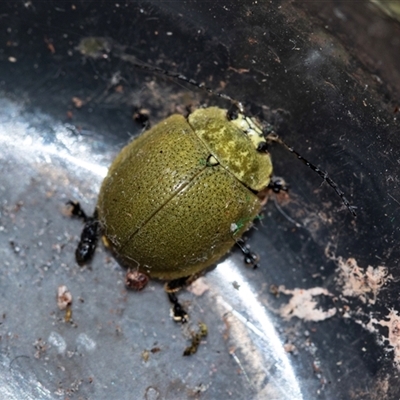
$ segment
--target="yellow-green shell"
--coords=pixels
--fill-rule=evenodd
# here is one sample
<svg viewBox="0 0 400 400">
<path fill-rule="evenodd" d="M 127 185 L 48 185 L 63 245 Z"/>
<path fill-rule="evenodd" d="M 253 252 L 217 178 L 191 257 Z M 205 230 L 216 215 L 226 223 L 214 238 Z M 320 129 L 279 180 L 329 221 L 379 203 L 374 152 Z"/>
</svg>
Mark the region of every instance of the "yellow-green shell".
<svg viewBox="0 0 400 400">
<path fill-rule="evenodd" d="M 235 242 L 249 227 L 261 208 L 261 203 L 255 192 L 268 185 L 273 170 L 269 154 L 256 152 L 253 144 L 243 132 L 226 119 L 226 110 L 211 107 L 198 110 L 189 116 L 189 121 L 180 115 L 174 115 L 161 122 L 124 147 L 112 164 L 101 188 L 97 206 L 98 216 L 106 239 L 113 252 L 124 265 L 146 273 L 151 277 L 168 280 L 189 276 L 210 266 L 228 252 Z M 218 161 L 218 165 L 208 162 L 211 155 Z"/>
</svg>

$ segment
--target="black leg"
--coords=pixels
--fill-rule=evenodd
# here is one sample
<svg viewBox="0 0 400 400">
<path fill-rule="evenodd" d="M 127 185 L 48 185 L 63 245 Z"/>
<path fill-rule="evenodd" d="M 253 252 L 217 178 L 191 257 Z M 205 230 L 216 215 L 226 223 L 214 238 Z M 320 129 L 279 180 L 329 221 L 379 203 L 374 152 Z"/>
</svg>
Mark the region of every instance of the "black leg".
<svg viewBox="0 0 400 400">
<path fill-rule="evenodd" d="M 150 121 L 149 116 L 146 110 L 143 110 L 138 108 L 134 110 L 133 117 L 133 118 L 136 123 L 142 128 L 142 131 L 145 131 L 149 129 L 150 127 Z"/>
<path fill-rule="evenodd" d="M 71 215 L 77 217 L 81 219 L 82 219 L 85 223 L 88 218 L 86 214 L 81 207 L 79 202 L 75 202 L 70 200 L 66 203 L 66 205 L 71 206 Z"/>
<path fill-rule="evenodd" d="M 287 192 L 289 190 L 289 186 L 288 185 L 283 178 L 274 176 L 272 176 L 268 188 L 272 189 L 275 193 L 279 193 L 279 192 L 283 191 Z"/>
<path fill-rule="evenodd" d="M 236 243 L 242 252 L 244 256 L 244 261 L 246 265 L 249 265 L 253 267 L 253 269 L 259 268 L 258 267 L 259 256 L 255 253 L 251 251 L 249 246 L 247 245 L 243 239 L 240 239 L 236 241 Z"/>
<path fill-rule="evenodd" d="M 202 274 L 195 274 L 190 276 L 177 279 L 170 281 L 165 284 L 164 288 L 168 295 L 169 301 L 171 302 L 172 306 L 171 312 L 173 320 L 176 322 L 185 323 L 188 321 L 188 315 L 180 304 L 176 295 L 176 292 L 183 288 L 187 286 L 197 279 Z M 199 323 L 199 331 L 196 333 L 192 332 L 192 340 L 191 345 L 185 348 L 183 355 L 185 356 L 189 356 L 196 353 L 199 346 L 203 338 L 207 337 L 208 331 L 207 325 L 203 323 Z"/>
<path fill-rule="evenodd" d="M 180 304 L 176 294 L 179 290 L 189 285 L 199 277 L 198 273 L 190 276 L 176 279 L 170 281 L 165 284 L 164 289 L 168 295 L 169 301 L 171 302 L 172 306 L 171 312 L 173 320 L 176 322 L 184 323 L 188 321 L 188 315 Z"/>
<path fill-rule="evenodd" d="M 188 316 L 184 309 L 182 307 L 178 300 L 178 299 L 175 293 L 167 293 L 168 295 L 169 301 L 171 302 L 172 306 L 171 312 L 173 320 L 176 322 L 185 323 L 188 321 Z"/>
<path fill-rule="evenodd" d="M 77 263 L 82 266 L 91 260 L 95 251 L 100 234 L 100 226 L 99 222 L 97 218 L 96 211 L 93 217 L 88 217 L 81 207 L 79 203 L 70 201 L 67 204 L 72 206 L 72 215 L 77 217 L 83 219 L 85 223 L 75 254 Z"/>
<path fill-rule="evenodd" d="M 237 119 L 240 112 L 240 110 L 237 104 L 236 103 L 232 103 L 227 112 L 227 119 L 230 121 L 235 120 Z"/>
</svg>

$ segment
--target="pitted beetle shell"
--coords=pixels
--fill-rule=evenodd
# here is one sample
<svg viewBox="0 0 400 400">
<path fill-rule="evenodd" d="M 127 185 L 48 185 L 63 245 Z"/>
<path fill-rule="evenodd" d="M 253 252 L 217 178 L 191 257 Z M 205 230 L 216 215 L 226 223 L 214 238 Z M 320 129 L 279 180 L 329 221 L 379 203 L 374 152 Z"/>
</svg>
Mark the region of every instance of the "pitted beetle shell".
<svg viewBox="0 0 400 400">
<path fill-rule="evenodd" d="M 107 243 L 121 263 L 157 279 L 170 280 L 192 275 L 212 265 L 228 252 L 235 242 L 250 226 L 262 207 L 257 191 L 268 186 L 272 172 L 272 164 L 269 154 L 257 152 L 254 144 L 244 132 L 226 118 L 226 110 L 212 107 L 197 110 L 186 119 L 180 115 L 174 115 L 161 122 L 124 147 L 112 164 L 101 188 L 97 206 L 98 217 Z"/>
</svg>

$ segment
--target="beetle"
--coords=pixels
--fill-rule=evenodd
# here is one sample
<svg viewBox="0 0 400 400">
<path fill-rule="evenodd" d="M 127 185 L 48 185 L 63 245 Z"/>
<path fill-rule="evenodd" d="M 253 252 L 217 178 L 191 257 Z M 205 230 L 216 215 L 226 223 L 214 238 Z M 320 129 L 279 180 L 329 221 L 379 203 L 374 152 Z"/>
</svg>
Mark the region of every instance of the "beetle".
<svg viewBox="0 0 400 400">
<path fill-rule="evenodd" d="M 150 129 L 124 147 L 114 160 L 101 187 L 94 217 L 88 218 L 76 203 L 72 203 L 74 214 L 83 217 L 86 221 L 76 253 L 77 262 L 82 265 L 91 258 L 96 246 L 98 235 L 102 234 L 106 245 L 121 264 L 135 271 L 136 278 L 129 280 L 131 288 L 140 289 L 147 283 L 141 274 L 170 282 L 166 288 L 174 308 L 174 319 L 184 322 L 187 318 L 173 293 L 214 264 L 232 248 L 260 212 L 265 200 L 265 189 L 271 185 L 272 167 L 271 157 L 265 149 L 267 144 L 260 125 L 253 119 L 239 113 L 214 107 L 195 110 L 187 119 L 181 115 L 175 114 Z M 255 263 L 257 258 L 246 246 L 242 246 L 248 263 Z"/>
<path fill-rule="evenodd" d="M 275 135 L 266 133 L 256 119 L 245 115 L 243 107 L 228 96 L 217 94 L 232 101 L 232 108 L 209 107 L 197 109 L 187 117 L 175 114 L 160 122 L 124 147 L 112 163 L 101 187 L 94 215 L 89 218 L 76 202 L 70 202 L 73 214 L 84 219 L 85 224 L 76 252 L 77 263 L 83 265 L 91 259 L 100 235 L 119 263 L 128 268 L 127 286 L 139 290 L 145 286 L 149 277 L 167 281 L 165 289 L 173 306 L 173 317 L 175 321 L 185 322 L 188 316 L 179 303 L 175 292 L 205 272 L 227 253 L 237 243 L 245 255 L 245 262 L 256 267 L 258 258 L 241 240 L 242 235 L 250 228 L 266 201 L 268 189 L 276 191 L 287 189 L 283 181 L 273 177 L 273 167 L 268 148 L 269 141 L 279 142 L 316 172 L 333 187 L 353 214 L 354 210 L 334 181 L 323 171 L 309 162 Z M 193 84 L 190 80 L 181 75 L 163 72 Z"/>
</svg>

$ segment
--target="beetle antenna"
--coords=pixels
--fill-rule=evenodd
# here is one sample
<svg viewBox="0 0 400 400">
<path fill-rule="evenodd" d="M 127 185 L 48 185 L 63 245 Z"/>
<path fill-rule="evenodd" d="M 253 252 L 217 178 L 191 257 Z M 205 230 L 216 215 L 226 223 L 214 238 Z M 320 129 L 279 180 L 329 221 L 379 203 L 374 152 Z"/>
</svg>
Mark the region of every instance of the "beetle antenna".
<svg viewBox="0 0 400 400">
<path fill-rule="evenodd" d="M 244 108 L 241 102 L 236 100 L 227 94 L 216 92 L 212 89 L 208 87 L 203 83 L 199 83 L 193 79 L 187 77 L 183 74 L 171 71 L 155 66 L 149 65 L 143 62 L 139 61 L 134 57 L 125 55 L 125 58 L 129 56 L 129 62 L 136 67 L 143 70 L 162 74 L 169 77 L 176 79 L 189 84 L 205 91 L 208 93 L 223 99 L 227 100 L 238 107 L 239 111 L 242 113 L 244 112 Z"/>
<path fill-rule="evenodd" d="M 329 177 L 327 172 L 324 171 L 310 162 L 301 155 L 292 147 L 285 143 L 277 134 L 271 133 L 266 136 L 266 141 L 276 142 L 280 144 L 284 147 L 289 151 L 297 156 L 297 158 L 319 175 L 320 177 L 332 187 L 341 199 L 344 205 L 346 206 L 353 216 L 357 216 L 355 211 L 356 207 L 351 205 L 345 196 L 344 192 L 341 190 L 334 180 Z"/>
<path fill-rule="evenodd" d="M 244 113 L 244 108 L 241 102 L 237 101 L 227 94 L 216 92 L 212 89 L 208 87 L 203 83 L 200 83 L 180 73 L 174 72 L 155 66 L 146 64 L 146 63 L 139 61 L 133 56 L 125 55 L 125 58 L 129 57 L 129 62 L 133 65 L 143 70 L 162 74 L 166 76 L 174 78 L 189 84 L 205 91 L 210 94 L 229 101 L 238 108 L 241 113 Z M 352 215 L 356 217 L 355 206 L 352 206 L 345 196 L 343 191 L 338 186 L 328 175 L 329 174 L 310 162 L 302 156 L 292 147 L 286 144 L 280 137 L 272 133 L 266 136 L 266 141 L 277 142 L 283 146 L 288 150 L 297 156 L 297 158 L 318 174 L 318 175 L 332 187 L 339 196 L 344 204 L 352 214 Z"/>
</svg>

